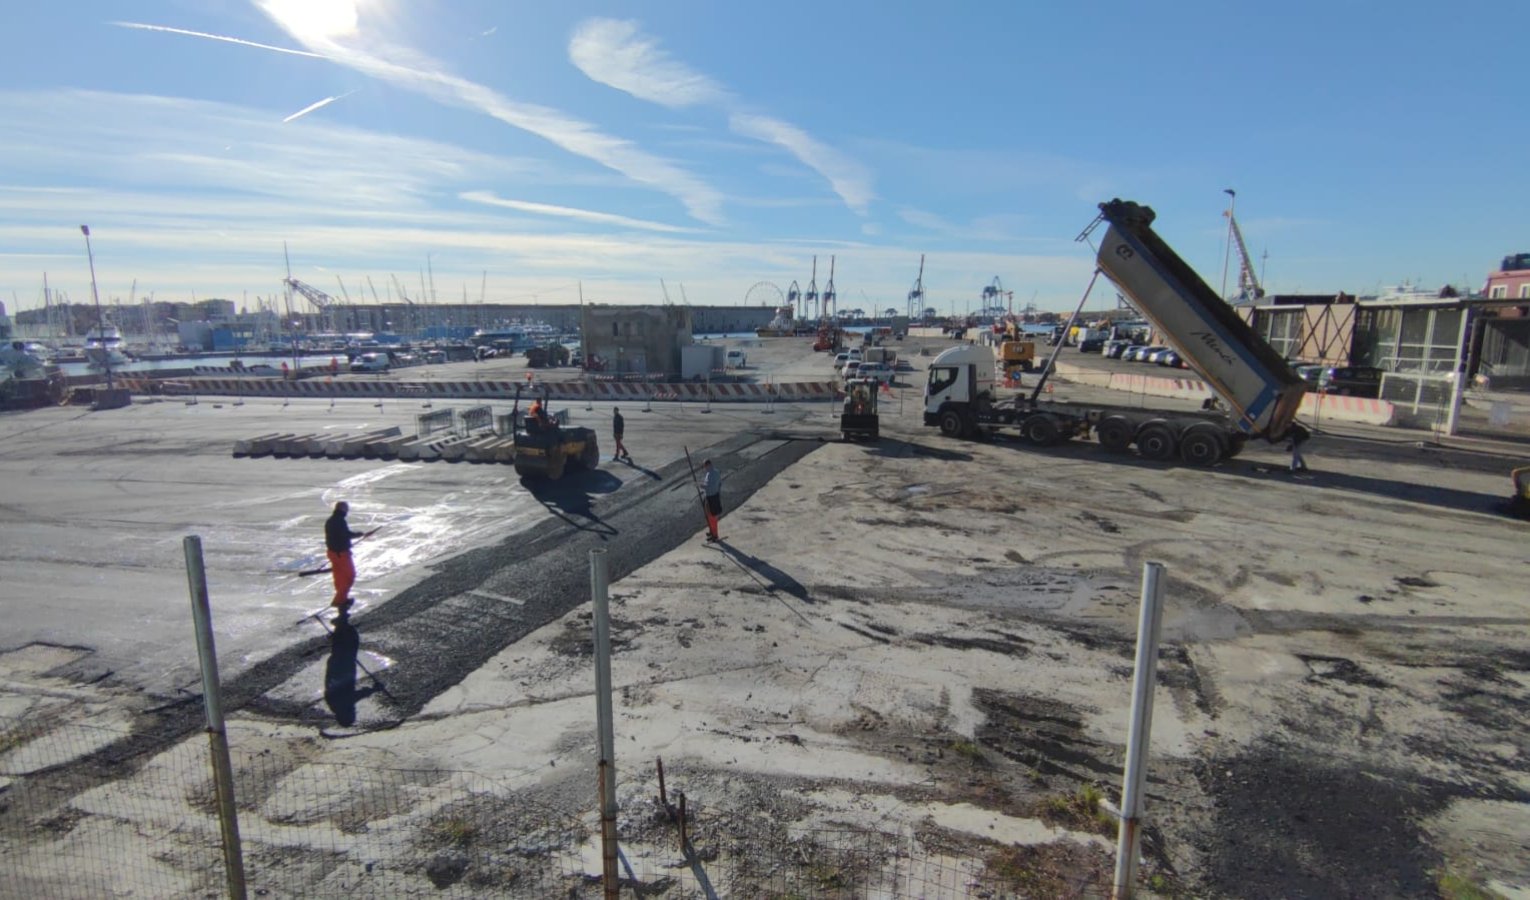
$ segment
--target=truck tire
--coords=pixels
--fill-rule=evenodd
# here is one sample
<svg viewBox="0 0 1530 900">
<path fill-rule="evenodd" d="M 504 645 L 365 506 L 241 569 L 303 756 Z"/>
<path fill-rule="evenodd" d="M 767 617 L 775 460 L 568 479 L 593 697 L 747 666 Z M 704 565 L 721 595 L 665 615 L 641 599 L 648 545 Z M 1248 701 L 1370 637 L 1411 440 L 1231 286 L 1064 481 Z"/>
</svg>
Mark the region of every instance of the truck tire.
<svg viewBox="0 0 1530 900">
<path fill-rule="evenodd" d="M 1110 452 L 1120 453 L 1128 450 L 1134 437 L 1134 431 L 1131 421 L 1124 416 L 1114 415 L 1105 417 L 1095 428 L 1096 439 L 1100 445 Z"/>
<path fill-rule="evenodd" d="M 1211 425 L 1196 425 L 1188 428 L 1181 434 L 1179 451 L 1181 459 L 1191 465 L 1206 467 L 1212 466 L 1227 454 L 1227 445 L 1219 429 Z"/>
<path fill-rule="evenodd" d="M 956 409 L 947 409 L 940 414 L 939 425 L 942 434 L 951 438 L 961 438 L 967 430 L 963 416 Z"/>
<path fill-rule="evenodd" d="M 1041 447 L 1046 447 L 1054 445 L 1062 439 L 1062 430 L 1060 425 L 1054 417 L 1044 413 L 1030 415 L 1021 424 L 1020 430 L 1023 437 L 1032 444 Z"/>
<path fill-rule="evenodd" d="M 1168 461 L 1174 458 L 1177 449 L 1174 431 L 1164 422 L 1152 422 L 1145 425 L 1137 432 L 1136 441 L 1139 452 L 1143 458 L 1156 461 Z"/>
</svg>

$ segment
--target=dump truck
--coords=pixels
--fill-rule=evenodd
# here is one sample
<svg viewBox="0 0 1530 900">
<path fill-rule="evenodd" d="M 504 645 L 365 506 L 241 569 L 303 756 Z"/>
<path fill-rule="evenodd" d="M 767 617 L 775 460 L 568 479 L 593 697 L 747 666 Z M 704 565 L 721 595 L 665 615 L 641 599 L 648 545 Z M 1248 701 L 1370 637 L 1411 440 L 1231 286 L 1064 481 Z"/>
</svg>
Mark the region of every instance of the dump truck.
<svg viewBox="0 0 1530 900">
<path fill-rule="evenodd" d="M 513 422 L 513 466 L 518 475 L 529 478 L 561 479 L 569 465 L 590 470 L 598 468 L 600 455 L 596 433 L 593 429 L 560 425 L 549 415 L 538 417 L 522 414 L 519 408 L 521 396 L 519 388 L 511 415 Z M 545 395 L 541 401 L 541 410 L 548 409 Z"/>
<path fill-rule="evenodd" d="M 847 440 L 867 440 L 874 441 L 879 439 L 879 417 L 877 408 L 879 385 L 875 379 L 853 378 L 846 383 L 846 393 L 841 418 L 842 437 Z"/>
<path fill-rule="evenodd" d="M 1091 435 L 1108 450 L 1124 452 L 1134 447 L 1143 458 L 1166 461 L 1177 456 L 1190 464 L 1208 465 L 1237 454 L 1251 437 L 1274 442 L 1307 436 L 1294 420 L 1305 390 L 1303 381 L 1151 228 L 1156 214 L 1148 207 L 1119 199 L 1100 204 L 1100 221 L 1109 225 L 1097 255 L 1097 266 L 1204 379 L 1228 411 L 1168 411 L 1040 398 L 1051 365 L 1030 392 L 1002 401 L 996 391 L 994 354 L 982 347 L 955 347 L 937 356 L 929 366 L 923 421 L 951 437 L 973 437 L 1014 429 L 1028 442 L 1040 446 Z"/>
<path fill-rule="evenodd" d="M 560 367 L 568 365 L 570 360 L 570 349 L 558 342 L 551 342 L 545 345 L 534 346 L 527 349 L 526 353 L 528 368 Z"/>
</svg>

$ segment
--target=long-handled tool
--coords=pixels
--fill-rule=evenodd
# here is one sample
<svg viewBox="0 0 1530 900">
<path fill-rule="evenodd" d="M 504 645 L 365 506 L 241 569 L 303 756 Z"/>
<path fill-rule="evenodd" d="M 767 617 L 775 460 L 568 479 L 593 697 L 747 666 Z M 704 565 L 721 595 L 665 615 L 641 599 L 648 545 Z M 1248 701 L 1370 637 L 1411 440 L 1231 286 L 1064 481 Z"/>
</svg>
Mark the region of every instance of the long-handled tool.
<svg viewBox="0 0 1530 900">
<path fill-rule="evenodd" d="M 704 490 L 697 476 L 695 468 L 687 447 L 683 447 L 694 485 L 697 490 L 702 512 L 710 534 L 715 533 L 715 529 L 713 515 L 708 507 Z"/>
<path fill-rule="evenodd" d="M 321 567 L 299 571 L 297 574 L 301 577 L 307 577 L 327 573 L 332 570 L 330 566 L 326 565 Z M 367 532 L 357 539 L 356 544 L 378 532 L 382 526 Z"/>
</svg>

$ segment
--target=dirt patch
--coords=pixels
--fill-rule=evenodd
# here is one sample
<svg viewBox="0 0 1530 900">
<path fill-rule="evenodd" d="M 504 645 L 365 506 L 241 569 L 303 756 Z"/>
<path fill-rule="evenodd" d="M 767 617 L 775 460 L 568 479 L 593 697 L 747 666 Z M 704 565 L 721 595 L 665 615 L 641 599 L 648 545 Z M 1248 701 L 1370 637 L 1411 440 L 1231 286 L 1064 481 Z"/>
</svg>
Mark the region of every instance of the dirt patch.
<svg viewBox="0 0 1530 900">
<path fill-rule="evenodd" d="M 1017 635 L 997 630 L 990 630 L 991 637 L 978 636 L 968 637 L 940 634 L 927 634 L 913 635 L 912 639 L 923 644 L 962 650 L 980 649 L 1011 657 L 1022 658 L 1029 654 L 1033 642 Z"/>
<path fill-rule="evenodd" d="M 1076 517 L 1082 521 L 1094 524 L 1099 527 L 1101 531 L 1110 534 L 1118 534 L 1121 530 L 1119 525 L 1112 521 L 1104 518 L 1088 511 L 1081 511 Z"/>
<path fill-rule="evenodd" d="M 1089 783 L 1105 779 L 1119 779 L 1120 748 L 1098 742 L 1086 735 L 1082 711 L 1052 699 L 977 688 L 973 693 L 973 702 L 986 718 L 975 734 L 979 744 L 1034 771 L 1042 777 L 1059 776 L 1075 784 Z"/>
<path fill-rule="evenodd" d="M 1391 688 L 1391 684 L 1371 673 L 1352 660 L 1340 657 L 1300 654 L 1294 654 L 1310 668 L 1312 674 L 1307 677 L 1312 681 L 1336 681 L 1355 685 L 1380 689 Z"/>
<path fill-rule="evenodd" d="M 1437 897 L 1433 872 L 1443 861 L 1421 830 L 1420 821 L 1444 808 L 1452 792 L 1436 784 L 1391 771 L 1350 765 L 1297 746 L 1266 743 L 1236 753 L 1207 759 L 1196 775 L 1212 802 L 1211 823 L 1193 839 L 1206 862 L 1204 873 L 1206 893 L 1253 898 L 1322 897 Z"/>
</svg>

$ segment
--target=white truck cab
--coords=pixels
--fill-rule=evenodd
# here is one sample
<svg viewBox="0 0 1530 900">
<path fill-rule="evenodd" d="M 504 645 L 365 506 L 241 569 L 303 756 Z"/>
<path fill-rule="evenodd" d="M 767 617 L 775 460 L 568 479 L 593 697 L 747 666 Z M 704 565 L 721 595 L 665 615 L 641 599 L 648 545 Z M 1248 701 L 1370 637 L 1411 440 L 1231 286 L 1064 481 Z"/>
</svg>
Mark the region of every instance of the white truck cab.
<svg viewBox="0 0 1530 900">
<path fill-rule="evenodd" d="M 932 361 L 928 368 L 928 377 L 925 394 L 925 418 L 938 417 L 943 407 L 949 403 L 974 404 L 982 397 L 992 400 L 995 395 L 995 358 L 990 348 L 973 345 L 961 345 L 944 351 Z"/>
</svg>

